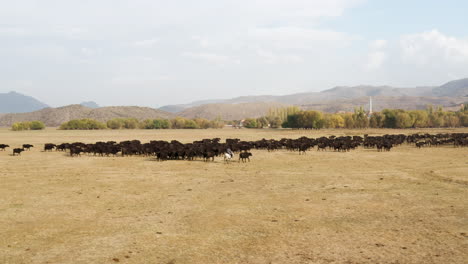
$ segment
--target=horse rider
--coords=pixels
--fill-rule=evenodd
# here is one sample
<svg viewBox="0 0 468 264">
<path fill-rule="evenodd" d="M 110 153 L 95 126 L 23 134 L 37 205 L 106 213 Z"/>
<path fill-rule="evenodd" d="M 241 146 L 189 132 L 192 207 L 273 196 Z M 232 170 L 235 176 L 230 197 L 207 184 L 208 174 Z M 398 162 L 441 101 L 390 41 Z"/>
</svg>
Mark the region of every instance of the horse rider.
<svg viewBox="0 0 468 264">
<path fill-rule="evenodd" d="M 226 153 L 230 155 L 231 157 L 232 159 L 234 155 L 231 149 L 229 148 L 227 148 Z"/>
</svg>

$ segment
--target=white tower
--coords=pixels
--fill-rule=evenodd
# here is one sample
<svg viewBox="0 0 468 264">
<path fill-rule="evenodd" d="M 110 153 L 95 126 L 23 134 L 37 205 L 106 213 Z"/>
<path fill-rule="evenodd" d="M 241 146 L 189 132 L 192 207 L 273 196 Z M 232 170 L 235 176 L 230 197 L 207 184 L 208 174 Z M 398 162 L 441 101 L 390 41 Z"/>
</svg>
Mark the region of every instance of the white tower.
<svg viewBox="0 0 468 264">
<path fill-rule="evenodd" d="M 372 115 L 373 110 L 372 109 L 372 97 L 370 97 L 369 100 L 369 115 Z"/>
</svg>

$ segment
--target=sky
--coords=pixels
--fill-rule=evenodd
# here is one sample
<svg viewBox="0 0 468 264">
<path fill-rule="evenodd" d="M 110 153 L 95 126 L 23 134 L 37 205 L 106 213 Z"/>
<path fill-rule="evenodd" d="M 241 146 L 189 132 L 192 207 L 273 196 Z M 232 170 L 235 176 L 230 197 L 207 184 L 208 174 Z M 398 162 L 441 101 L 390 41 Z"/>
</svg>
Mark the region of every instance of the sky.
<svg viewBox="0 0 468 264">
<path fill-rule="evenodd" d="M 30 95 L 54 107 L 94 100 L 101 106 L 120 105 L 134 105 L 154 107 L 192 102 L 197 100 L 225 98 L 248 95 L 277 95 L 324 90 L 337 86 L 352 86 L 361 84 L 406 87 L 440 85 L 451 80 L 468 77 L 468 15 L 468 1 L 461 0 L 217 0 L 16 0 L 0 0 L 0 93 L 14 91 Z"/>
</svg>

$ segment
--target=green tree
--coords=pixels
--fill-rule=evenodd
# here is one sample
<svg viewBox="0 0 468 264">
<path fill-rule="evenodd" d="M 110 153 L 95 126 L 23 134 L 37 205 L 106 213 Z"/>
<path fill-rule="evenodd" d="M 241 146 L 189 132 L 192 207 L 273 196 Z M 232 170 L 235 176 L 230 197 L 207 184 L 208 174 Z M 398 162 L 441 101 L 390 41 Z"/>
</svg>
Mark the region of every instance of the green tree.
<svg viewBox="0 0 468 264">
<path fill-rule="evenodd" d="M 282 121 L 280 117 L 276 116 L 269 120 L 270 126 L 272 128 L 280 128 L 282 124 Z"/>
<path fill-rule="evenodd" d="M 128 119 L 123 119 L 123 128 L 128 129 L 136 129 L 139 125 L 139 121 L 137 119 L 133 118 L 126 118 Z"/>
<path fill-rule="evenodd" d="M 384 127 L 385 115 L 379 112 L 376 112 L 372 114 L 369 121 L 369 126 L 372 128 L 382 128 Z"/>
<path fill-rule="evenodd" d="M 196 129 L 200 128 L 194 120 L 186 120 L 184 126 L 185 129 Z"/>
<path fill-rule="evenodd" d="M 359 128 L 367 128 L 369 125 L 369 120 L 366 113 L 362 107 L 358 108 L 355 108 L 353 116 L 354 123 L 354 127 Z"/>
<path fill-rule="evenodd" d="M 253 118 L 249 118 L 245 119 L 243 123 L 244 127 L 249 128 L 257 128 L 258 124 L 257 126 L 257 120 Z"/>
<path fill-rule="evenodd" d="M 458 115 L 460 123 L 460 125 L 464 127 L 468 127 L 468 111 L 464 111 L 466 112 L 459 112 Z"/>
<path fill-rule="evenodd" d="M 355 127 L 353 115 L 349 113 L 343 115 L 343 118 L 345 122 L 345 128 L 351 129 Z"/>
<path fill-rule="evenodd" d="M 291 114 L 289 115 L 288 115 L 286 120 L 282 125 L 283 128 L 297 128 L 301 127 L 299 125 L 298 114 Z"/>
<path fill-rule="evenodd" d="M 172 128 L 179 129 L 185 128 L 185 125 L 186 119 L 181 117 L 177 117 L 171 120 L 172 126 Z"/>
<path fill-rule="evenodd" d="M 161 119 L 160 121 L 161 127 L 161 129 L 168 129 L 172 128 L 172 124 L 170 120 L 165 119 Z"/>
<path fill-rule="evenodd" d="M 343 128 L 345 125 L 345 121 L 343 117 L 341 115 L 337 114 L 331 114 L 333 115 L 329 115 L 327 119 L 327 124 L 325 125 L 329 128 Z"/>
<path fill-rule="evenodd" d="M 409 128 L 413 126 L 414 122 L 411 116 L 407 113 L 403 111 L 402 111 L 395 113 L 396 124 L 395 122 L 396 128 Z"/>
<path fill-rule="evenodd" d="M 384 127 L 387 128 L 396 128 L 397 124 L 396 123 L 396 111 L 392 109 L 384 109 L 383 111 L 382 109 L 382 114 L 385 116 L 384 121 Z"/>
<path fill-rule="evenodd" d="M 218 117 L 211 121 L 210 122 L 210 126 L 211 128 L 215 128 L 220 129 L 218 128 L 223 128 L 225 124 L 219 115 Z M 238 124 L 238 123 L 239 122 L 235 123 Z"/>
<path fill-rule="evenodd" d="M 267 118 L 265 117 L 259 117 L 261 118 L 257 118 L 257 128 L 261 128 L 268 127 L 269 123 Z"/>
<path fill-rule="evenodd" d="M 428 109 L 431 110 L 427 112 L 429 112 L 429 122 L 428 122 L 430 127 L 443 127 L 444 125 L 444 113 L 441 107 L 438 107 L 435 111 L 432 106 Z"/>
<path fill-rule="evenodd" d="M 460 125 L 460 119 L 455 113 L 451 112 L 444 114 L 444 122 L 445 126 L 450 127 L 459 127 Z"/>
<path fill-rule="evenodd" d="M 429 117 L 428 112 L 420 110 L 414 110 L 408 112 L 412 119 L 413 119 L 413 123 L 412 127 L 417 128 L 423 128 L 428 127 Z"/>
</svg>

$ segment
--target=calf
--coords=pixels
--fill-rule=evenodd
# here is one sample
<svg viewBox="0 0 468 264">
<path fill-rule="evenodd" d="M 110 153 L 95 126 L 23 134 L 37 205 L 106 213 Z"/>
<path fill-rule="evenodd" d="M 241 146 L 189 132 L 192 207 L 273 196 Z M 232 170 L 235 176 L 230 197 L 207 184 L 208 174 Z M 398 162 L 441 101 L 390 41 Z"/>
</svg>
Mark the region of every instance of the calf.
<svg viewBox="0 0 468 264">
<path fill-rule="evenodd" d="M 250 163 L 250 156 L 252 156 L 252 153 L 248 152 L 243 152 L 239 154 L 239 162 L 246 162 L 247 159 Z"/>
<path fill-rule="evenodd" d="M 8 148 L 10 146 L 5 144 L 0 144 L 0 149 L 1 151 L 5 151 L 5 148 Z"/>
<path fill-rule="evenodd" d="M 17 148 L 13 149 L 13 156 L 17 155 L 15 154 L 21 155 L 21 152 L 25 151 L 24 150 L 24 148 Z"/>
</svg>

